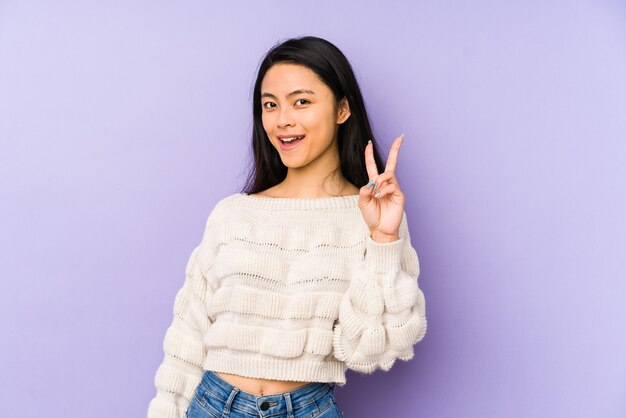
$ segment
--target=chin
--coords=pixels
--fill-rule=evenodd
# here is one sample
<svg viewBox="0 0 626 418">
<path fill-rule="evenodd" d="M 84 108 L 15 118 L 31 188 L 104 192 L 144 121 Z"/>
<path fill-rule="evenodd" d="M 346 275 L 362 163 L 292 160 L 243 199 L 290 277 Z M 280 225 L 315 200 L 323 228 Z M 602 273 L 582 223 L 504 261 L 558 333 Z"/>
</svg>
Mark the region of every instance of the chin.
<svg viewBox="0 0 626 418">
<path fill-rule="evenodd" d="M 306 163 L 291 163 L 287 162 L 286 164 L 283 160 L 283 165 L 287 167 L 288 168 L 294 169 L 301 168 L 307 165 Z"/>
</svg>

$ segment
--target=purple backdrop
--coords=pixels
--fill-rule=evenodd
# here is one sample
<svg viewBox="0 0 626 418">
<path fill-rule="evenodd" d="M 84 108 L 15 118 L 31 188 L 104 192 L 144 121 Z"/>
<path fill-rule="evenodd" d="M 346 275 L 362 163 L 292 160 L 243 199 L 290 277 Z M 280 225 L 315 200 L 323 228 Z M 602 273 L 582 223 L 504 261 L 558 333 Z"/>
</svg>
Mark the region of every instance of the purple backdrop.
<svg viewBox="0 0 626 418">
<path fill-rule="evenodd" d="M 356 69 L 377 135 L 386 154 L 395 135 L 407 134 L 397 163 L 413 240 L 421 262 L 420 284 L 426 295 L 429 329 L 410 362 L 398 362 L 391 371 L 364 375 L 348 372 L 348 384 L 336 392 L 347 418 L 626 417 L 626 36 L 626 8 L 621 1 L 415 2 L 262 2 L 68 1 L 44 2 L 5 0 L 0 3 L 0 221 L 2 354 L 0 366 L 0 403 L 3 417 L 143 417 L 154 392 L 153 377 L 163 357 L 162 344 L 187 259 L 200 239 L 206 217 L 216 202 L 243 185 L 251 128 L 251 90 L 257 64 L 268 47 L 291 36 L 315 35 L 327 38 L 344 51 Z"/>
</svg>

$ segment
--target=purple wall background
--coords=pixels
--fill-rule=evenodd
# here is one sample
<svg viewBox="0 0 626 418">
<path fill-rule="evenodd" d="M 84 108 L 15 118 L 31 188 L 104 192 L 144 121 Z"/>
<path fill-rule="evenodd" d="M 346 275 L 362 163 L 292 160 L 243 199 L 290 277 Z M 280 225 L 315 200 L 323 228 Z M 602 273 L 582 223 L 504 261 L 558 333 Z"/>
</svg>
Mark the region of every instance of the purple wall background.
<svg viewBox="0 0 626 418">
<path fill-rule="evenodd" d="M 413 241 L 421 260 L 420 284 L 426 295 L 429 330 L 411 362 L 398 362 L 391 371 L 365 375 L 348 372 L 348 385 L 336 392 L 346 417 L 626 417 L 626 145 L 626 6 L 618 1 L 421 2 L 312 2 L 298 7 L 291 2 L 252 2 L 228 5 L 197 1 L 34 2 L 0 1 L 0 220 L 2 355 L 0 362 L 0 403 L 3 417 L 143 417 L 154 392 L 153 377 L 163 356 L 162 343 L 189 254 L 199 241 L 206 217 L 216 202 L 242 186 L 251 126 L 250 95 L 256 68 L 264 52 L 279 39 L 308 34 L 325 37 L 341 48 L 354 65 L 385 154 L 395 135 L 406 133 L 398 164 L 398 177 L 405 193 Z"/>
</svg>

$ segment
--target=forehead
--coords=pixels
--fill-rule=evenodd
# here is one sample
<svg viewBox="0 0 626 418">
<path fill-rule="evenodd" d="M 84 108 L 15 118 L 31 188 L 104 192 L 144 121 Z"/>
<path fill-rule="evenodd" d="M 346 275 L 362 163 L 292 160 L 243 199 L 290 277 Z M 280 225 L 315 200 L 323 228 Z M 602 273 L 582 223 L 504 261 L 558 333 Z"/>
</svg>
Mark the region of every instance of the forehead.
<svg viewBox="0 0 626 418">
<path fill-rule="evenodd" d="M 315 72 L 303 65 L 284 63 L 280 63 L 272 66 L 266 73 L 261 84 L 261 93 L 267 92 L 280 95 L 285 95 L 296 89 L 308 88 L 312 90 L 317 94 L 323 94 L 331 91 L 318 77 Z"/>
</svg>

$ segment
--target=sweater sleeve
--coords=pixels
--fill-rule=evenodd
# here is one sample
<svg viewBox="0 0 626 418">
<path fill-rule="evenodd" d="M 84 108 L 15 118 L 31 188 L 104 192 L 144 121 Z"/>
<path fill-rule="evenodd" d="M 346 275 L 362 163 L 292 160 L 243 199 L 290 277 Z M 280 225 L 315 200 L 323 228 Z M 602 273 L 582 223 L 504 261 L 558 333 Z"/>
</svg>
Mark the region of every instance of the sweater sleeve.
<svg viewBox="0 0 626 418">
<path fill-rule="evenodd" d="M 211 322 L 208 316 L 206 305 L 213 292 L 212 288 L 206 279 L 206 272 L 212 263 L 214 258 L 209 216 L 202 241 L 192 252 L 185 269 L 185 279 L 175 298 L 173 310 L 173 319 L 165 334 L 163 345 L 164 357 L 156 372 L 154 379 L 156 394 L 149 404 L 147 414 L 148 418 L 185 418 L 187 409 L 203 374 L 202 364 L 206 355 L 203 338 Z"/>
<path fill-rule="evenodd" d="M 399 240 L 387 243 L 378 243 L 367 236 L 364 259 L 352 270 L 349 287 L 342 298 L 339 309 L 339 314 L 333 329 L 333 348 L 335 357 L 346 364 L 347 368 L 364 373 L 371 373 L 378 368 L 388 371 L 398 357 L 406 362 L 414 356 L 413 345 L 421 340 L 426 332 L 425 300 L 422 290 L 418 287 L 419 265 L 417 254 L 411 244 L 405 211 L 399 230 Z"/>
</svg>

